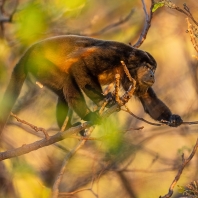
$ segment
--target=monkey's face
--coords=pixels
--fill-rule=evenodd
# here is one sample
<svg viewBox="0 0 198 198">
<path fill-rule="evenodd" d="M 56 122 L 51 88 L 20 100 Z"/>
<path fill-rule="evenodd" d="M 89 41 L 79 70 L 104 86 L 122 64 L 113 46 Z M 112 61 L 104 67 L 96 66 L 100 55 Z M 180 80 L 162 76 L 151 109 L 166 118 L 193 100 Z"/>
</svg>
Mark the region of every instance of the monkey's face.
<svg viewBox="0 0 198 198">
<path fill-rule="evenodd" d="M 137 73 L 137 79 L 139 86 L 150 87 L 154 84 L 155 80 L 154 73 L 156 71 L 151 68 L 145 65 L 146 66 L 142 66 L 138 68 Z"/>
</svg>

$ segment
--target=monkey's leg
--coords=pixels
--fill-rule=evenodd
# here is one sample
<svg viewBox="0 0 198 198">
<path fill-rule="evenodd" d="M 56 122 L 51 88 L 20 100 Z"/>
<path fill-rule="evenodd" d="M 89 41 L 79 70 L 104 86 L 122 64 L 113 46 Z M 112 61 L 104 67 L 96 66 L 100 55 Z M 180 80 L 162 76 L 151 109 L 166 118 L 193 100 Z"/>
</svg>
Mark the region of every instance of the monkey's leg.
<svg viewBox="0 0 198 198">
<path fill-rule="evenodd" d="M 63 129 L 66 130 L 71 127 L 80 125 L 81 123 L 82 122 L 77 122 L 73 124 L 71 124 L 72 114 L 71 112 L 71 115 L 68 115 L 69 111 L 69 108 L 67 103 L 63 97 L 61 96 L 59 96 L 56 108 L 56 116 L 58 125 L 61 130 L 62 128 L 64 123 L 67 116 L 69 116 L 68 121 L 66 126 L 67 127 Z M 85 133 L 85 130 L 83 130 L 79 132 L 83 137 Z"/>
<path fill-rule="evenodd" d="M 79 116 L 81 118 L 84 120 L 88 120 L 84 118 L 87 116 L 86 115 L 90 113 L 91 112 L 89 108 L 87 106 L 85 100 L 81 91 L 78 85 L 74 79 L 70 76 L 69 78 L 69 75 L 65 81 L 63 89 L 64 96 L 70 108 L 74 110 Z"/>
<path fill-rule="evenodd" d="M 73 65 L 72 69 L 72 73 L 76 82 L 79 86 L 90 99 L 96 104 L 100 106 L 103 103 L 101 103 L 104 98 L 103 92 L 99 83 L 98 80 L 97 76 L 94 76 L 90 70 L 89 72 L 89 70 L 85 64 L 86 63 L 83 63 L 79 65 Z"/>
</svg>

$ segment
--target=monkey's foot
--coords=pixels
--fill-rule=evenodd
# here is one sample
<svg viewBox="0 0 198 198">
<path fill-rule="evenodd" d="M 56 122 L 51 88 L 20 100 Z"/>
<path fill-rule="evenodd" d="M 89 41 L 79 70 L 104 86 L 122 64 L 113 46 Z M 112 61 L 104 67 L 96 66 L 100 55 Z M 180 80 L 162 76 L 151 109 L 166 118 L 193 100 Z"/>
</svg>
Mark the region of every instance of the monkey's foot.
<svg viewBox="0 0 198 198">
<path fill-rule="evenodd" d="M 85 137 L 86 135 L 86 129 L 84 129 L 79 132 L 81 136 Z M 77 122 L 75 123 L 70 127 L 74 127 L 82 124 L 81 122 Z"/>
</svg>

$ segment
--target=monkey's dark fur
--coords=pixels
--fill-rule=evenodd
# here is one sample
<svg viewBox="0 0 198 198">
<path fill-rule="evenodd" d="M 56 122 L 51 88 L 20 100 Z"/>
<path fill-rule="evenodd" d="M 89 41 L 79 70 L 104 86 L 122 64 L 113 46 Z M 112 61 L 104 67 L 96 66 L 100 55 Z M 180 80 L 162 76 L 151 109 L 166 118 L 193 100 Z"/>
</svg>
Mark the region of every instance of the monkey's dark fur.
<svg viewBox="0 0 198 198">
<path fill-rule="evenodd" d="M 158 99 L 151 87 L 154 82 L 154 72 L 156 68 L 156 61 L 149 53 L 132 47 L 132 46 L 113 41 L 109 41 L 99 40 L 87 37 L 71 35 L 69 36 L 62 36 L 54 37 L 44 40 L 33 45 L 27 50 L 14 69 L 8 86 L 0 106 L 0 131 L 1 133 L 8 119 L 13 106 L 21 90 L 23 84 L 28 72 L 34 75 L 39 82 L 53 91 L 58 96 L 57 111 L 57 119 L 59 126 L 61 126 L 67 114 L 69 106 L 73 110 L 84 120 L 93 120 L 96 118 L 95 113 L 90 111 L 85 102 L 82 91 L 95 103 L 99 106 L 105 97 L 102 93 L 101 85 L 108 84 L 114 81 L 114 77 L 117 71 L 121 74 L 121 82 L 124 89 L 128 90 L 130 83 L 123 70 L 120 61 L 124 61 L 131 75 L 137 82 L 137 86 L 135 94 L 140 100 L 146 112 L 154 119 L 159 121 L 164 120 L 169 121 L 169 126 L 177 127 L 183 122 L 179 115 L 173 115 L 169 109 L 162 101 Z M 71 123 L 67 126 L 70 127 Z"/>
</svg>

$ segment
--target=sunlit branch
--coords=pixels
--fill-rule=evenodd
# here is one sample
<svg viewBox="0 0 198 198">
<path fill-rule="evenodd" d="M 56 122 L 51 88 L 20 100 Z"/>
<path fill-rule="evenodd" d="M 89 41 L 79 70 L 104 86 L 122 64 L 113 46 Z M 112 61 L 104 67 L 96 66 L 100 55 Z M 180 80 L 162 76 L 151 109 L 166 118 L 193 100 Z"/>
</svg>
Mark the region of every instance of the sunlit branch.
<svg viewBox="0 0 198 198">
<path fill-rule="evenodd" d="M 173 192 L 173 190 L 176 184 L 180 178 L 183 171 L 186 166 L 194 156 L 197 150 L 198 146 L 198 138 L 190 155 L 186 160 L 184 157 L 184 153 L 182 156 L 182 163 L 180 167 L 179 168 L 177 175 L 176 174 L 175 178 L 170 186 L 169 191 L 166 195 L 162 196 L 159 197 L 162 198 L 170 198 L 172 196 Z"/>
<path fill-rule="evenodd" d="M 184 10 L 179 7 L 175 5 L 176 6 L 168 7 L 174 9 L 184 14 L 188 17 L 198 26 L 198 23 L 194 18 L 191 12 L 190 11 L 189 7 L 184 3 L 183 6 L 184 6 Z"/>
<path fill-rule="evenodd" d="M 161 126 L 164 124 L 155 123 L 148 121 L 143 118 L 139 117 L 132 113 L 126 105 L 125 106 L 125 110 L 124 108 L 120 109 L 128 113 L 137 119 L 142 121 L 148 124 L 156 126 Z"/>
<path fill-rule="evenodd" d="M 84 123 L 79 126 L 74 127 L 70 128 L 67 130 L 63 132 L 60 132 L 52 136 L 51 135 L 47 141 L 47 139 L 43 139 L 29 144 L 25 144 L 20 147 L 3 152 L 0 153 L 0 161 L 4 160 L 5 159 L 11 158 L 25 154 L 30 152 L 41 148 L 47 146 L 51 145 L 64 139 L 68 138 L 72 135 L 79 132 L 84 129 L 90 127 L 90 123 L 86 122 L 87 123 Z"/>
<path fill-rule="evenodd" d="M 151 0 L 150 14 L 149 12 L 149 15 L 146 9 L 146 6 L 144 0 L 142 0 L 142 3 L 145 16 L 145 22 L 144 27 L 138 40 L 139 41 L 135 42 L 137 43 L 132 46 L 137 48 L 140 47 L 142 43 L 143 43 L 146 38 L 146 37 L 151 25 L 151 21 L 153 16 L 152 8 L 153 9 L 155 3 L 154 0 Z"/>
</svg>

